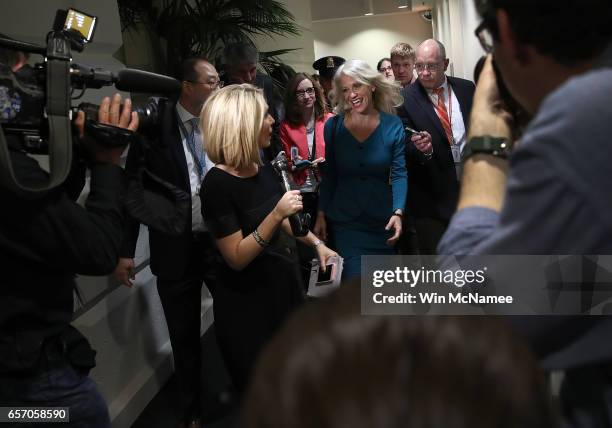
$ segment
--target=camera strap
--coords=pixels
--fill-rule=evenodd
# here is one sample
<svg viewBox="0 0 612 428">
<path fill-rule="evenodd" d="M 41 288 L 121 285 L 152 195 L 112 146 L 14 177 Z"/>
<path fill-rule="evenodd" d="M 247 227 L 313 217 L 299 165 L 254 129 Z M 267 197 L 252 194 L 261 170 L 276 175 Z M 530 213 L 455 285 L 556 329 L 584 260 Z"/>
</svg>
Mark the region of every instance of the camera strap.
<svg viewBox="0 0 612 428">
<path fill-rule="evenodd" d="M 49 134 L 49 160 L 50 168 L 49 181 L 26 186 L 19 182 L 14 171 L 4 133 L 0 131 L 0 176 L 1 184 L 18 194 L 25 197 L 34 198 L 64 182 L 70 172 L 72 159 L 72 139 L 70 117 L 70 74 L 69 47 L 66 41 L 59 38 L 53 38 L 50 42 L 53 46 L 54 51 L 60 55 L 49 55 L 47 59 L 46 89 L 47 93 L 46 113 L 48 118 Z M 64 56 L 60 54 L 68 52 L 68 56 Z"/>
<path fill-rule="evenodd" d="M 62 183 L 68 176 L 72 160 L 72 136 L 70 119 L 70 62 L 62 60 L 48 60 L 47 73 L 47 111 L 49 127 L 50 182 L 37 190 L 48 190 Z"/>
</svg>

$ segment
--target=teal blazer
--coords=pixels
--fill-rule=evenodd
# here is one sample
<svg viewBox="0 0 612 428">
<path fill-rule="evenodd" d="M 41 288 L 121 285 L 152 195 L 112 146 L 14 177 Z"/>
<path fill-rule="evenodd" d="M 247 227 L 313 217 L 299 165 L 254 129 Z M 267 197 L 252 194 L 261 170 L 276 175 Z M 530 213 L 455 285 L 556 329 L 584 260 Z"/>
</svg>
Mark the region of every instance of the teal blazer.
<svg viewBox="0 0 612 428">
<path fill-rule="evenodd" d="M 366 140 L 360 143 L 344 126 L 344 116 L 338 116 L 327 121 L 324 132 L 326 160 L 320 190 L 319 210 L 324 211 L 330 221 L 340 223 L 353 223 L 367 227 L 386 223 L 396 209 L 404 209 L 407 195 L 407 172 L 405 162 L 405 134 L 401 120 L 396 116 L 381 112 L 379 125 Z M 334 137 L 331 132 L 335 125 Z"/>
</svg>

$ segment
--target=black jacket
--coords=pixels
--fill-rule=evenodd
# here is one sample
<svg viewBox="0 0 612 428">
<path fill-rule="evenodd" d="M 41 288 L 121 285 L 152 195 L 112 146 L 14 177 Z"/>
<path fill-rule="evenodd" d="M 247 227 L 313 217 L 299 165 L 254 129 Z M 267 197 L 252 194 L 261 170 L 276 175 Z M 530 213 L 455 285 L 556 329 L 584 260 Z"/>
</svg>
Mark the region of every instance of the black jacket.
<svg viewBox="0 0 612 428">
<path fill-rule="evenodd" d="M 0 295 L 0 372 L 27 369 L 37 362 L 44 340 L 67 330 L 73 314 L 73 294 L 75 274 L 102 275 L 111 273 L 116 265 L 122 236 L 124 172 L 121 168 L 111 165 L 95 165 L 91 171 L 91 189 L 84 208 L 73 201 L 69 194 L 67 183 L 41 195 L 31 198 L 23 198 L 0 186 L 0 198 L 2 205 L 0 212 L 0 259 L 2 264 Z M 11 150 L 12 164 L 20 181 L 27 185 L 47 179 L 48 174 L 40 168 L 37 162 L 19 150 Z"/>
<path fill-rule="evenodd" d="M 409 185 L 408 190 L 407 210 L 416 218 L 421 218 L 425 217 L 449 220 L 456 208 L 458 197 L 459 187 L 449 142 L 424 86 L 418 81 L 402 89 L 404 104 L 398 109 L 398 113 L 404 124 L 419 131 L 427 131 L 432 135 L 433 155 L 428 161 L 408 138 L 406 143 L 407 165 Z M 467 132 L 475 86 L 471 81 L 452 77 L 446 77 L 459 103 Z"/>
<path fill-rule="evenodd" d="M 189 175 L 177 118 L 176 102 L 163 99 L 152 99 L 148 106 L 156 112 L 157 120 L 155 125 L 144 131 L 149 140 L 149 146 L 145 151 L 144 146 L 138 145 L 131 146 L 127 156 L 126 170 L 131 173 L 141 162 L 144 157 L 144 166 L 154 175 L 184 191 L 187 195 L 191 195 Z M 188 256 L 191 249 L 192 236 L 191 227 L 191 209 L 187 214 L 188 218 L 186 222 L 187 226 L 180 235 L 176 236 L 159 232 L 149 227 L 150 261 L 151 272 L 164 279 L 179 279 L 183 277 L 189 260 Z M 132 219 L 126 227 L 121 253 L 121 257 L 133 258 L 139 230 L 139 223 Z"/>
</svg>

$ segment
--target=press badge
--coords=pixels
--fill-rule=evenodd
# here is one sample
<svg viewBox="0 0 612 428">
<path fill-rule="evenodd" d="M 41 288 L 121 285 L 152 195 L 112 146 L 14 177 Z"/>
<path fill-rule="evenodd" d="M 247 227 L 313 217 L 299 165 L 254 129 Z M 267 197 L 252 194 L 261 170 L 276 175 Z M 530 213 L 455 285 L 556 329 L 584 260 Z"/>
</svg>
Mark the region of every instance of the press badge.
<svg viewBox="0 0 612 428">
<path fill-rule="evenodd" d="M 454 163 L 457 164 L 461 163 L 461 149 L 459 145 L 453 144 L 452 146 L 451 144 L 451 149 Z"/>
</svg>

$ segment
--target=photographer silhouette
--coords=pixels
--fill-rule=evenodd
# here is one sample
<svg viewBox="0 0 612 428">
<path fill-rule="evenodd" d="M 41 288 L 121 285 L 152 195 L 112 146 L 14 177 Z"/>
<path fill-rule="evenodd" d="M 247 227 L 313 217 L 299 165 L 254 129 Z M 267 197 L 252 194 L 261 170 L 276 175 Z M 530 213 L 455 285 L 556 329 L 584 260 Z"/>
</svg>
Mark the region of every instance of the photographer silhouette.
<svg viewBox="0 0 612 428">
<path fill-rule="evenodd" d="M 80 179 L 74 168 L 65 182 L 45 192 L 26 196 L 4 185 L 0 186 L 0 198 L 3 207 L 0 211 L 0 257 L 3 266 L 0 293 L 0 406 L 16 408 L 23 406 L 68 407 L 69 426 L 110 427 L 108 411 L 95 383 L 86 375 L 95 364 L 95 354 L 84 337 L 70 325 L 73 311 L 74 274 L 104 275 L 113 271 L 118 256 L 122 234 L 122 199 L 124 191 L 124 172 L 118 165 L 125 146 L 115 146 L 106 141 L 97 141 L 84 134 L 85 116 L 80 111 L 74 121 L 78 136 L 75 149 L 84 155 L 91 171 L 91 189 L 84 208 L 69 196 L 75 194 L 72 184 Z M 48 180 L 49 174 L 23 150 L 18 141 L 8 139 L 8 149 L 15 174 L 21 183 L 34 186 Z M 104 98 L 98 112 L 98 123 L 134 132 L 138 125 L 138 116 L 131 112 L 131 100 L 126 100 L 120 113 L 121 98 L 117 93 L 112 99 Z"/>
</svg>

